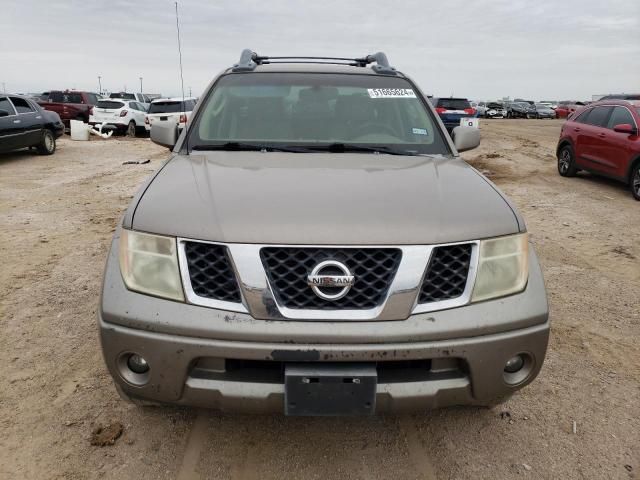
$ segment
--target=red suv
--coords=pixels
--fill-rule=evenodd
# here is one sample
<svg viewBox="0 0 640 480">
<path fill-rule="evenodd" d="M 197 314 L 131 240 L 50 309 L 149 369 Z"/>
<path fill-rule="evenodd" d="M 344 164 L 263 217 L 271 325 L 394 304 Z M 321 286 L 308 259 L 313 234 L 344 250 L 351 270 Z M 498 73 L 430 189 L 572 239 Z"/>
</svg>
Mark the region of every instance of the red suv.
<svg viewBox="0 0 640 480">
<path fill-rule="evenodd" d="M 578 111 L 570 117 L 561 129 L 560 138 L 557 148 L 558 170 L 561 175 L 567 177 L 574 176 L 578 170 L 582 170 L 616 179 L 630 185 L 634 198 L 640 201 L 640 101 L 608 100 L 594 103 Z"/>
</svg>

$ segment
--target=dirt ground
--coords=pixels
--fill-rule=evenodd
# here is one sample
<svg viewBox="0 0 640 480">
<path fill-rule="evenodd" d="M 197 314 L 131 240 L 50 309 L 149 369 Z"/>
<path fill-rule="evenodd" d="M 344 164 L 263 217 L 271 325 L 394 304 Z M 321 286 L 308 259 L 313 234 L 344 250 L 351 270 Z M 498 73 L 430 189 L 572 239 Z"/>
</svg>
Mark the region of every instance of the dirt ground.
<svg viewBox="0 0 640 480">
<path fill-rule="evenodd" d="M 101 359 L 95 317 L 103 266 L 114 226 L 139 185 L 169 154 L 146 139 L 79 142 L 62 139 L 57 154 L 45 158 L 22 152 L 0 157 L 0 479 L 203 479 L 207 478 L 414 479 L 640 479 L 640 205 L 623 185 L 586 175 L 568 180 L 557 175 L 554 153 L 561 121 L 497 120 L 482 122 L 482 147 L 464 155 L 467 160 L 494 180 L 514 201 L 526 220 L 544 270 L 552 316 L 550 350 L 539 379 L 495 409 L 455 408 L 408 415 L 365 418 L 290 418 L 279 416 L 244 416 L 177 408 L 139 408 L 120 401 Z M 152 160 L 147 165 L 121 165 L 125 160 Z"/>
</svg>

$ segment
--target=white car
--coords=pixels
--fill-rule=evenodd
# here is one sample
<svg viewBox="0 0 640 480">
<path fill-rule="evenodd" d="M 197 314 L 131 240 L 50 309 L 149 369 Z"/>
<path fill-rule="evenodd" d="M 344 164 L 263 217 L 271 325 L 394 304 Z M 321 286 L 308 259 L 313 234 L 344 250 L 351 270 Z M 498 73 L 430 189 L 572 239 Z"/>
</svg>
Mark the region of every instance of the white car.
<svg viewBox="0 0 640 480">
<path fill-rule="evenodd" d="M 114 129 L 121 133 L 125 133 L 129 136 L 135 137 L 136 133 L 144 131 L 145 119 L 147 108 L 144 104 L 136 101 L 114 98 L 99 100 L 97 104 L 94 108 L 89 120 L 89 124 L 93 125 L 106 124 L 107 129 Z"/>
<path fill-rule="evenodd" d="M 184 99 L 180 98 L 166 98 L 153 100 L 150 105 L 145 122 L 146 131 L 150 131 L 153 125 L 157 122 L 175 122 L 180 131 L 185 126 L 196 104 L 197 98 L 189 97 Z"/>
<path fill-rule="evenodd" d="M 478 117 L 483 117 L 487 111 L 486 102 L 482 101 L 480 102 L 479 102 L 474 105 L 475 102 L 472 103 L 472 108 L 475 108 L 477 112 Z"/>
</svg>

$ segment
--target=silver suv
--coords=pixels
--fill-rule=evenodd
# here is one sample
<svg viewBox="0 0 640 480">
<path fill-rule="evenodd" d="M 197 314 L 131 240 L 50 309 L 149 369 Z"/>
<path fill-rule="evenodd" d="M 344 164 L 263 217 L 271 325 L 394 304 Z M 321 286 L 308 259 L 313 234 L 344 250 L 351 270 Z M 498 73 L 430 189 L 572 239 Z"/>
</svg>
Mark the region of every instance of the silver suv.
<svg viewBox="0 0 640 480">
<path fill-rule="evenodd" d="M 121 396 L 130 401 L 192 405 L 227 410 L 284 412 L 289 415 L 350 415 L 415 410 L 452 405 L 492 405 L 533 380 L 543 364 L 549 335 L 548 308 L 542 275 L 522 218 L 497 187 L 461 159 L 458 152 L 478 146 L 480 138 L 478 129 L 457 126 L 449 137 L 436 112 L 413 81 L 390 66 L 384 53 L 353 59 L 264 57 L 245 49 L 238 64 L 222 72 L 208 87 L 187 126 L 179 135 L 175 125 L 156 125 L 151 132 L 152 140 L 173 149 L 172 157 L 141 187 L 115 234 L 106 267 L 98 317 L 104 358 Z"/>
</svg>

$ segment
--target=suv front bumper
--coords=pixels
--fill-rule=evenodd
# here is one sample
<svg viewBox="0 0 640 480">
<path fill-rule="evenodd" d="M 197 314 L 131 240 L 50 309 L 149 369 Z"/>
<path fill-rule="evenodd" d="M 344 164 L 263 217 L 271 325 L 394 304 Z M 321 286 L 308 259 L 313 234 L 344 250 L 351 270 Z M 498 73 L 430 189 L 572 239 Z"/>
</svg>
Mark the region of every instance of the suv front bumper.
<svg viewBox="0 0 640 480">
<path fill-rule="evenodd" d="M 284 364 L 316 362 L 356 362 L 375 363 L 381 371 L 391 365 L 420 365 L 410 376 L 378 375 L 376 413 L 409 411 L 453 405 L 487 405 L 509 395 L 532 381 L 540 371 L 546 353 L 549 331 L 547 300 L 542 277 L 535 253 L 531 249 L 529 281 L 526 290 L 517 295 L 440 311 L 414 315 L 403 321 L 325 322 L 257 320 L 248 315 L 171 301 L 131 292 L 125 288 L 118 268 L 117 247 L 115 241 L 108 259 L 98 317 L 104 359 L 119 391 L 125 398 L 247 412 L 284 412 L 284 382 L 277 372 Z M 527 375 L 512 384 L 507 382 L 504 372 L 505 363 L 516 354 L 524 354 L 531 360 L 527 365 Z M 143 356 L 151 368 L 144 377 L 132 375 L 126 364 L 126 356 L 133 353 Z M 246 370 L 228 368 L 232 365 L 250 365 Z"/>
</svg>

